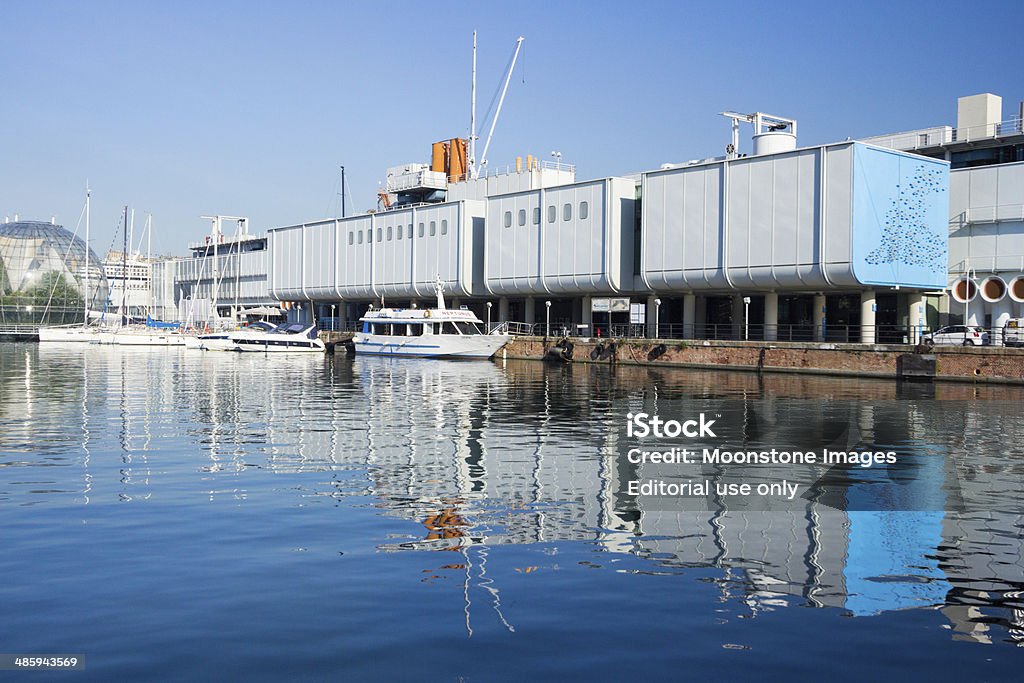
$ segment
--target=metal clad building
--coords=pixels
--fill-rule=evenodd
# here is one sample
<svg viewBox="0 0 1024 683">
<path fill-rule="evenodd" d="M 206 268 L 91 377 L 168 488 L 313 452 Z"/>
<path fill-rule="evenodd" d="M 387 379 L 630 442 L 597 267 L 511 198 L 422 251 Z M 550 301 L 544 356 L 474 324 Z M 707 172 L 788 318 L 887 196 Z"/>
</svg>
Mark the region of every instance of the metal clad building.
<svg viewBox="0 0 1024 683">
<path fill-rule="evenodd" d="M 633 235 L 635 220 L 635 181 L 625 178 L 606 179 L 490 197 L 487 203 L 486 244 L 483 270 L 486 290 L 493 295 L 582 294 L 629 291 L 633 289 Z"/>
<path fill-rule="evenodd" d="M 724 160 L 644 173 L 642 184 L 643 207 L 641 273 L 644 284 L 653 291 L 805 290 L 874 286 L 941 287 L 945 284 L 945 217 L 948 189 L 947 163 L 851 142 L 790 151 L 785 153 Z"/>
<path fill-rule="evenodd" d="M 271 229 L 271 292 L 280 300 L 373 299 L 383 296 L 406 298 L 431 297 L 438 278 L 444 282 L 446 291 L 456 296 L 468 296 L 477 293 L 474 289 L 474 251 L 482 247 L 484 201 L 462 200 L 426 206 L 419 206 L 342 219 L 335 219 Z"/>
</svg>

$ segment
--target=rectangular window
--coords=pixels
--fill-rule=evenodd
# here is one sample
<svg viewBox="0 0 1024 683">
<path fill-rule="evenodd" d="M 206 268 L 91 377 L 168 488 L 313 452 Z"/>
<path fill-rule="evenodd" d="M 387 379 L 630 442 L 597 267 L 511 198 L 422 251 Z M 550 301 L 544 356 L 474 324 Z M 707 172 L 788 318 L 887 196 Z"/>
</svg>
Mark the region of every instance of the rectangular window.
<svg viewBox="0 0 1024 683">
<path fill-rule="evenodd" d="M 554 223 L 556 220 L 557 211 L 555 205 L 548 206 L 548 223 Z"/>
<path fill-rule="evenodd" d="M 572 207 L 571 203 L 565 203 L 563 207 L 563 221 L 567 221 L 571 220 L 572 216 Z"/>
<path fill-rule="evenodd" d="M 388 241 L 392 241 L 393 237 L 393 226 L 387 226 L 387 239 Z"/>
<path fill-rule="evenodd" d="M 518 212 L 518 225 L 521 227 L 526 225 L 526 210 L 521 208 Z"/>
<path fill-rule="evenodd" d="M 506 211 L 504 214 L 504 228 L 510 228 L 512 224 L 512 216 L 511 211 Z"/>
<path fill-rule="evenodd" d="M 424 237 L 424 224 L 425 223 L 421 222 L 418 225 L 418 235 L 420 238 Z"/>
<path fill-rule="evenodd" d="M 447 235 L 448 231 L 448 223 L 447 219 L 443 219 L 441 222 L 441 234 L 443 235 Z"/>
<path fill-rule="evenodd" d="M 436 221 L 430 221 L 429 224 L 429 232 L 430 236 L 436 236 Z"/>
<path fill-rule="evenodd" d="M 363 244 L 363 235 L 362 230 L 358 231 L 358 244 Z"/>
<path fill-rule="evenodd" d="M 407 227 L 407 232 L 409 239 L 412 239 L 414 233 L 413 229 L 413 225 L 411 222 Z"/>
<path fill-rule="evenodd" d="M 376 236 L 377 242 L 381 242 L 382 240 L 382 228 L 378 227 L 376 230 Z"/>
<path fill-rule="evenodd" d="M 354 241 L 354 233 L 350 231 L 348 234 L 348 243 L 349 245 L 353 245 Z"/>
<path fill-rule="evenodd" d="M 372 228 L 368 228 L 366 232 L 366 240 L 367 244 L 372 243 L 373 237 L 373 232 Z"/>
<path fill-rule="evenodd" d="M 540 207 L 535 207 L 533 210 L 533 222 L 535 225 L 539 225 L 541 221 L 541 211 Z"/>
<path fill-rule="evenodd" d="M 589 213 L 589 206 L 587 201 L 581 201 L 579 207 L 579 220 L 587 220 Z"/>
<path fill-rule="evenodd" d="M 397 227 L 397 239 L 399 240 L 403 239 L 403 225 L 399 224 Z"/>
</svg>

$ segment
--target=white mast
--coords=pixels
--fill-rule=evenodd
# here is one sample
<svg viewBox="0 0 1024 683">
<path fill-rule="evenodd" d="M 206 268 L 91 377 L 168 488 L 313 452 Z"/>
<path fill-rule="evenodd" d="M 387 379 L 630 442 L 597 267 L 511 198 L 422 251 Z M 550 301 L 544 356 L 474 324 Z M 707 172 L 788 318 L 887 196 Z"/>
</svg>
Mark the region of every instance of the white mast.
<svg viewBox="0 0 1024 683">
<path fill-rule="evenodd" d="M 486 165 L 487 161 L 487 154 L 497 121 L 498 120 L 509 84 L 524 37 L 522 36 L 517 38 L 515 49 L 509 69 L 506 76 L 502 91 L 496 111 L 494 115 L 481 159 L 481 165 Z"/>
<path fill-rule="evenodd" d="M 152 214 L 148 212 L 146 225 L 147 241 L 147 248 L 146 267 L 149 278 L 149 292 L 148 311 L 151 318 L 153 310 L 153 276 L 151 256 L 151 230 Z M 164 317 L 161 313 L 161 319 Z"/>
<path fill-rule="evenodd" d="M 471 100 L 471 127 L 469 141 L 469 151 L 468 168 L 470 178 L 475 177 L 476 173 L 475 145 L 476 137 L 476 77 L 477 55 L 477 32 L 473 31 L 472 69 Z"/>
<path fill-rule="evenodd" d="M 86 222 L 85 235 L 85 257 L 84 261 L 85 265 L 84 285 L 83 300 L 84 316 L 83 327 L 87 327 L 89 322 L 90 286 L 90 279 L 89 275 L 90 265 L 89 256 L 90 226 L 90 207 L 91 191 L 87 180 Z"/>
</svg>

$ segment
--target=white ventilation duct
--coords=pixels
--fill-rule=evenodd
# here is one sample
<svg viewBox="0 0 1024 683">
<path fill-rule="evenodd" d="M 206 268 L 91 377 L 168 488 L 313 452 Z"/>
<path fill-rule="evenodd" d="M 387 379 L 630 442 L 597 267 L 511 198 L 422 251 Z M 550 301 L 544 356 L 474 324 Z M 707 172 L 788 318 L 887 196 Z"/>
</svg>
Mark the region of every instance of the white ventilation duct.
<svg viewBox="0 0 1024 683">
<path fill-rule="evenodd" d="M 992 275 L 984 279 L 980 285 L 980 294 L 983 300 L 989 303 L 995 303 L 1000 301 L 1005 298 L 1008 290 L 1006 282 L 999 276 Z"/>
<path fill-rule="evenodd" d="M 1024 275 L 1018 275 L 1009 282 L 1008 289 L 1008 296 L 1014 301 L 1018 303 L 1024 303 Z"/>
<path fill-rule="evenodd" d="M 974 282 L 965 276 L 955 281 L 950 289 L 950 294 L 955 301 L 959 303 L 967 303 L 974 300 L 978 293 L 978 289 Z"/>
</svg>

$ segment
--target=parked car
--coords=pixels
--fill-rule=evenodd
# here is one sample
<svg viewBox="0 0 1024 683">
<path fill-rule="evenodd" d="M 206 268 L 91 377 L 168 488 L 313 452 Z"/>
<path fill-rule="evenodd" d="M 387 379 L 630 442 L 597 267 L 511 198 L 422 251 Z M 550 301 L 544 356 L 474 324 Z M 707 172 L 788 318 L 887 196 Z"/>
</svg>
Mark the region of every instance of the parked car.
<svg viewBox="0 0 1024 683">
<path fill-rule="evenodd" d="M 1024 346 L 1024 318 L 1018 318 L 1014 319 L 1010 319 L 1002 329 L 1003 345 L 1011 347 L 1015 347 Z"/>
<path fill-rule="evenodd" d="M 927 344 L 944 345 L 980 346 L 989 344 L 989 335 L 985 328 L 977 326 L 953 325 L 943 327 L 933 332 L 922 336 L 922 341 Z"/>
</svg>

